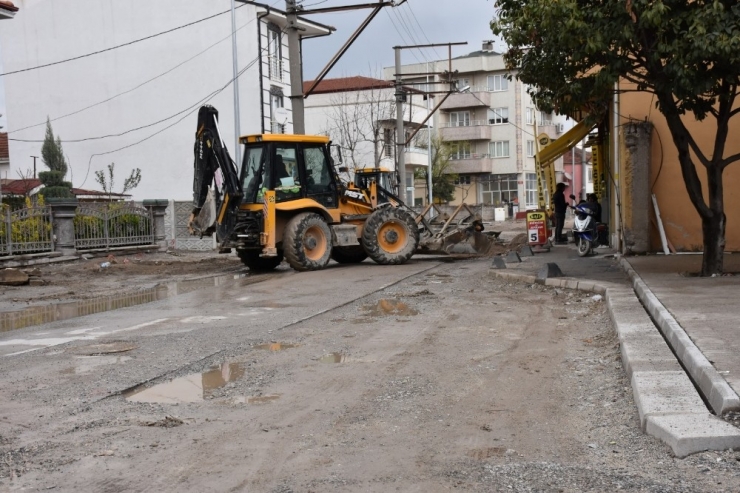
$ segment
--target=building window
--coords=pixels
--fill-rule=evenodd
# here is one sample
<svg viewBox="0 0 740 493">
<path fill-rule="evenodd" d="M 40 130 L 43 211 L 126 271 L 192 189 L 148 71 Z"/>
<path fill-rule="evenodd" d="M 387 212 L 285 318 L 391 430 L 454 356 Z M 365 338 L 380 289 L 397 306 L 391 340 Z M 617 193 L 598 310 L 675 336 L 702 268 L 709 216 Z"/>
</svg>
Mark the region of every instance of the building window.
<svg viewBox="0 0 740 493">
<path fill-rule="evenodd" d="M 509 122 L 508 112 L 508 108 L 493 108 L 488 110 L 489 116 L 489 124 L 493 125 L 506 124 Z"/>
<path fill-rule="evenodd" d="M 393 158 L 393 130 L 388 128 L 383 129 L 384 153 L 384 157 L 389 158 Z"/>
<path fill-rule="evenodd" d="M 538 125 L 543 126 L 545 126 L 552 125 L 551 116 L 551 114 L 543 111 L 540 111 L 538 115 Z"/>
<path fill-rule="evenodd" d="M 458 175 L 458 178 L 454 180 L 454 184 L 457 185 L 470 185 L 471 183 L 471 176 L 469 175 Z"/>
<path fill-rule="evenodd" d="M 526 143 L 526 153 L 527 157 L 534 157 L 535 153 L 535 145 L 534 140 L 527 140 Z"/>
<path fill-rule="evenodd" d="M 503 75 L 493 75 L 487 77 L 487 88 L 489 92 L 508 91 L 508 79 Z"/>
<path fill-rule="evenodd" d="M 271 133 L 280 134 L 285 134 L 285 125 L 286 121 L 280 121 L 283 117 L 284 112 L 280 111 L 284 106 L 284 99 L 282 89 L 275 87 L 271 87 L 270 94 L 270 109 Z"/>
<path fill-rule="evenodd" d="M 513 201 L 518 195 L 517 174 L 503 174 L 501 175 L 489 175 L 481 181 L 481 196 L 483 204 L 492 205 L 501 205 Z"/>
<path fill-rule="evenodd" d="M 450 142 L 450 158 L 454 160 L 461 159 L 469 159 L 471 156 L 471 148 L 470 143 L 466 142 Z"/>
<path fill-rule="evenodd" d="M 525 113 L 525 123 L 531 126 L 534 122 L 534 116 L 535 112 L 534 108 L 531 108 L 527 107 Z"/>
<path fill-rule="evenodd" d="M 282 46 L 281 37 L 281 32 L 277 26 L 270 25 L 268 28 L 268 69 L 269 79 L 282 82 L 283 74 Z"/>
<path fill-rule="evenodd" d="M 534 173 L 526 173 L 525 179 L 526 207 L 531 208 L 537 207 L 538 203 L 537 182 L 537 175 Z"/>
<path fill-rule="evenodd" d="M 462 111 L 460 112 L 451 112 L 449 115 L 449 126 L 451 127 L 470 126 L 470 111 Z"/>
<path fill-rule="evenodd" d="M 494 141 L 489 143 L 489 153 L 491 157 L 509 157 L 509 141 Z"/>
</svg>

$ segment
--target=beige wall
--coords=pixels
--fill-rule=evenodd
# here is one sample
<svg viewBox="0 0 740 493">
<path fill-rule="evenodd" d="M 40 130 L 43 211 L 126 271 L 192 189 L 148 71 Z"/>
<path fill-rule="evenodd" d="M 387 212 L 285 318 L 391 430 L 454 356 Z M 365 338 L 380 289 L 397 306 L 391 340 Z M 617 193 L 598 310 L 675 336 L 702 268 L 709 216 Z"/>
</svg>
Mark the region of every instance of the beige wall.
<svg viewBox="0 0 740 493">
<path fill-rule="evenodd" d="M 620 159 L 624 161 L 626 154 L 623 136 L 625 125 L 631 119 L 639 121 L 649 121 L 653 123 L 654 129 L 651 141 L 650 188 L 657 198 L 667 238 L 678 251 L 701 251 L 703 243 L 700 218 L 690 201 L 685 186 L 678 161 L 678 154 L 663 116 L 655 106 L 652 95 L 646 93 L 628 92 L 620 95 Z M 724 205 L 727 218 L 726 239 L 726 251 L 740 251 L 740 162 L 736 162 L 724 170 Z M 687 127 L 704 151 L 710 154 L 716 127 L 713 117 L 699 123 L 690 115 L 685 115 Z M 736 117 L 730 127 L 725 156 L 740 152 L 740 119 Z M 662 246 L 656 226 L 651 227 L 651 246 L 653 250 L 660 250 Z M 700 163 L 696 169 L 702 181 L 706 184 L 706 175 Z"/>
</svg>

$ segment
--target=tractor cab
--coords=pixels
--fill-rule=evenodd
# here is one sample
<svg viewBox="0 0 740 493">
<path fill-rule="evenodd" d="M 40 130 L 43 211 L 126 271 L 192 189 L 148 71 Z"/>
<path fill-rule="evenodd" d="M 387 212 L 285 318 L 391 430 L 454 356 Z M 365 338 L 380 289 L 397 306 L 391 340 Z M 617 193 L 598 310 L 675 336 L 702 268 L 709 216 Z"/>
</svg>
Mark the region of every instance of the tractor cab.
<svg viewBox="0 0 740 493">
<path fill-rule="evenodd" d="M 397 176 L 395 172 L 383 167 L 378 167 L 374 168 L 368 168 L 356 169 L 355 174 L 354 183 L 357 188 L 364 190 L 369 190 L 372 183 L 375 183 L 379 192 L 378 195 L 378 203 L 386 203 L 391 201 L 396 193 L 398 184 Z M 396 199 L 392 202 L 397 203 L 401 201 Z"/>
<path fill-rule="evenodd" d="M 240 139 L 244 146 L 242 166 L 240 172 L 240 181 L 243 193 L 242 204 L 263 203 L 265 191 L 274 190 L 276 203 L 308 198 L 314 200 L 330 210 L 338 206 L 338 181 L 331 163 L 328 137 L 278 134 L 246 135 Z"/>
</svg>

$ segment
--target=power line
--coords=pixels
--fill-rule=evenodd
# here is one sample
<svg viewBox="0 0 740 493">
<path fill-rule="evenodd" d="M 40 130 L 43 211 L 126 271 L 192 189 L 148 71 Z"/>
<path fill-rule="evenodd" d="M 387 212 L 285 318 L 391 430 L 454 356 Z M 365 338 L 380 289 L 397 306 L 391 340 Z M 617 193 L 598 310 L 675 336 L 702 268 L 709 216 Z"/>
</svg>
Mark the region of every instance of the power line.
<svg viewBox="0 0 740 493">
<path fill-rule="evenodd" d="M 404 20 L 396 9 L 393 9 L 393 14 L 399 22 L 404 30 L 408 35 L 412 45 L 416 45 L 421 44 L 410 31 Z M 419 63 L 425 63 L 429 61 L 425 54 L 423 53 L 421 49 L 417 48 L 416 47 L 416 51 L 424 58 L 424 62 L 422 62 L 412 49 L 411 53 L 417 61 Z M 405 41 L 405 38 L 396 26 L 394 21 L 394 26 L 399 33 Z"/>
<path fill-rule="evenodd" d="M 230 12 L 232 10 L 227 10 L 189 23 L 164 31 L 115 46 L 78 56 L 58 61 L 8 72 L 2 73 L 1 72 L 0 77 L 39 69 L 57 65 L 107 52 L 123 47 L 128 46 L 147 40 L 166 34 L 194 25 Z M 236 8 L 239 9 L 249 4 L 245 3 Z"/>
<path fill-rule="evenodd" d="M 406 38 L 401 32 L 398 28 L 391 15 L 386 10 L 386 14 L 390 20 L 393 25 L 394 28 L 401 38 L 405 45 L 406 44 L 415 44 L 413 43 L 409 43 Z M 419 64 L 423 63 L 416 55 L 412 50 L 411 53 L 417 61 Z"/>
<path fill-rule="evenodd" d="M 412 7 L 410 2 L 406 2 L 410 12 L 414 19 L 416 23 L 419 27 L 424 37 L 429 44 L 433 44 L 431 40 L 427 36 L 416 15 Z M 436 47 L 433 47 L 434 54 L 438 59 L 442 58 L 437 51 Z"/>
</svg>

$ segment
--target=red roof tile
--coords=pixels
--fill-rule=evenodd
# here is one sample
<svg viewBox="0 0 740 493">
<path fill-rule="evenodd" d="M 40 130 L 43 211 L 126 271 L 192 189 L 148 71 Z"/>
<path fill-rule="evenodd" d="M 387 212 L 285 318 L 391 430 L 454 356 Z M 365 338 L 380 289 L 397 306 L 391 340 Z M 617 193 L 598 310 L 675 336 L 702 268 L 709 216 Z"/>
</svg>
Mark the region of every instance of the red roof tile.
<svg viewBox="0 0 740 493">
<path fill-rule="evenodd" d="M 6 10 L 14 12 L 16 12 L 19 10 L 11 1 L 7 0 L 0 0 L 0 8 Z"/>
<path fill-rule="evenodd" d="M 2 192 L 6 195 L 25 195 L 41 185 L 40 179 L 29 179 L 2 180 Z M 78 188 L 72 188 L 72 193 L 76 196 L 90 196 L 107 198 L 109 194 L 112 198 L 116 198 L 118 199 L 131 197 L 132 195 L 115 193 L 108 194 L 98 190 L 89 190 Z"/>
<path fill-rule="evenodd" d="M 361 76 L 353 76 L 344 78 L 326 79 L 322 80 L 314 90 L 312 94 L 353 91 L 382 88 L 394 88 L 394 82 Z M 304 93 L 312 86 L 313 81 L 304 81 L 303 88 Z"/>
<path fill-rule="evenodd" d="M 9 159 L 9 154 L 8 133 L 0 133 L 0 159 Z"/>
</svg>

